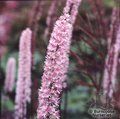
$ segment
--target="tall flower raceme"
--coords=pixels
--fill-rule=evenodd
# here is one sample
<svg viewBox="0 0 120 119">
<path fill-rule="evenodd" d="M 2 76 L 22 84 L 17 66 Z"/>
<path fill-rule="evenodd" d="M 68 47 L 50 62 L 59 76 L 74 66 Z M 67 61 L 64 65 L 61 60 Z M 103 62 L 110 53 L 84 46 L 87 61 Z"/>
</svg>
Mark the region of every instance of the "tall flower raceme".
<svg viewBox="0 0 120 119">
<path fill-rule="evenodd" d="M 5 92 L 12 92 L 13 89 L 15 84 L 15 76 L 16 66 L 16 62 L 15 58 L 11 57 L 12 58 L 9 58 L 7 63 L 6 72 L 5 84 L 4 88 Z"/>
<path fill-rule="evenodd" d="M 29 28 L 25 29 L 22 33 L 20 38 L 19 53 L 19 58 L 18 73 L 18 77 L 16 89 L 16 95 L 15 104 L 16 102 L 15 109 L 15 119 L 25 119 L 26 115 L 26 103 L 29 102 L 30 102 L 31 98 L 30 100 L 31 92 L 31 39 L 32 33 L 30 29 Z"/>
<path fill-rule="evenodd" d="M 56 22 L 52 33 L 51 36 L 47 50 L 47 54 L 44 68 L 44 72 L 42 78 L 42 85 L 40 90 L 39 88 L 39 98 L 38 96 L 39 103 L 37 113 L 37 118 L 40 119 L 59 119 L 60 117 L 60 110 L 59 110 L 61 94 L 64 87 L 64 85 L 63 85 L 66 80 L 67 73 L 69 62 L 69 53 L 71 41 L 72 34 L 73 28 L 73 20 L 72 18 L 73 16 L 69 14 L 69 10 L 65 12 L 64 12 Z"/>
<path fill-rule="evenodd" d="M 55 24 L 49 43 L 48 48 L 45 64 L 44 68 L 44 72 L 42 78 L 42 86 L 40 90 L 39 91 L 39 104 L 37 112 L 38 115 L 37 116 L 38 119 L 46 119 L 48 118 L 59 119 L 59 109 L 60 97 L 63 86 L 63 82 L 65 81 L 66 77 L 67 70 L 69 62 L 68 57 L 69 48 L 71 40 L 72 32 L 72 25 L 70 22 L 70 15 L 68 14 L 63 14 Z"/>
<path fill-rule="evenodd" d="M 118 55 L 119 51 L 116 49 L 119 49 L 115 47 L 118 46 L 119 42 L 118 44 L 119 41 L 117 39 L 119 38 L 116 38 L 117 36 L 118 31 L 119 27 L 120 20 L 119 15 L 120 12 L 119 9 L 115 8 L 114 7 L 113 11 L 111 19 L 112 19 L 111 22 L 110 33 L 108 39 L 108 52 L 105 63 L 105 66 L 103 78 L 103 88 L 104 92 L 107 96 L 112 97 L 113 92 L 113 88 L 112 84 L 115 80 L 116 82 L 116 77 L 117 69 L 116 65 L 118 64 Z"/>
</svg>

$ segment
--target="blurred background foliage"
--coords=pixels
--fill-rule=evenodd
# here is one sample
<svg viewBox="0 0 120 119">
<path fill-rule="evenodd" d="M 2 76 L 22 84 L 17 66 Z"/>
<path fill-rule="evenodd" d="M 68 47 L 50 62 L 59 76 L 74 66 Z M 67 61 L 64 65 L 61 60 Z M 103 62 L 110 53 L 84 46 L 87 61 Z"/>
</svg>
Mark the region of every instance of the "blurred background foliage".
<svg viewBox="0 0 120 119">
<path fill-rule="evenodd" d="M 104 67 L 104 60 L 107 52 L 106 47 L 107 39 L 107 35 L 110 25 L 110 20 L 112 8 L 114 7 L 114 0 L 103 0 L 102 7 L 98 6 L 100 10 L 102 10 L 103 14 L 102 19 L 106 24 L 106 26 L 102 26 L 99 22 L 97 17 L 98 13 L 93 8 L 94 4 L 94 0 L 90 3 L 91 0 L 83 0 L 81 5 L 79 8 L 79 13 L 75 24 L 73 33 L 71 49 L 70 58 L 70 64 L 67 83 L 68 87 L 63 93 L 61 106 L 61 110 L 63 119 L 92 119 L 92 117 L 88 114 L 89 102 L 96 91 L 96 89 L 94 85 L 93 80 L 97 83 L 102 81 L 102 75 Z M 2 97 L 1 102 L 2 115 L 4 119 L 9 119 L 11 114 L 13 114 L 14 109 L 15 87 L 13 93 L 5 94 L 3 90 L 5 76 L 6 64 L 9 57 L 14 57 L 17 62 L 17 68 L 18 66 L 18 61 L 19 41 L 20 35 L 22 31 L 28 26 L 29 19 L 32 19 L 29 14 L 32 12 L 32 8 L 35 2 L 36 1 L 15 1 L 19 3 L 16 8 L 8 11 L 10 14 L 14 14 L 15 18 L 12 22 L 8 40 L 4 46 L 5 52 L 1 59 L 0 64 L 1 64 L 0 68 L 1 92 Z M 45 56 L 48 43 L 50 37 L 49 35 L 46 39 L 43 34 L 46 27 L 46 19 L 48 10 L 52 0 L 46 0 L 45 2 L 44 8 L 41 19 L 38 22 L 38 28 L 37 35 L 35 39 L 36 41 L 36 45 L 34 55 L 34 66 L 32 70 L 32 103 L 28 107 L 30 117 L 28 118 L 32 119 L 36 118 L 38 88 L 40 88 L 41 82 L 41 77 L 43 72 Z M 57 19 L 60 15 L 62 10 L 65 5 L 65 0 L 61 0 L 61 5 L 56 9 L 57 15 Z M 0 2 L 0 6 L 5 6 L 5 2 Z M 104 35 L 101 33 L 104 28 L 106 29 L 105 32 L 106 34 Z M 6 118 L 6 111 L 9 116 Z M 17 80 L 17 70 L 16 72 L 16 82 Z M 2 8 L 0 8 L 1 13 L 2 15 Z M 54 27 L 52 26 L 51 30 Z"/>
</svg>

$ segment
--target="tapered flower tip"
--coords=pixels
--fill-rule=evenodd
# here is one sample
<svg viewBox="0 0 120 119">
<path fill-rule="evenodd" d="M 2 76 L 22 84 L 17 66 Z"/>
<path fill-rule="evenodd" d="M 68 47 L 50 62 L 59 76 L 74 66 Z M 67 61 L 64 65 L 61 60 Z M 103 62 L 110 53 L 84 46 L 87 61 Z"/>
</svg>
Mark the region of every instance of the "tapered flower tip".
<svg viewBox="0 0 120 119">
<path fill-rule="evenodd" d="M 22 33 L 21 35 L 21 39 L 24 39 L 22 40 L 27 39 L 25 40 L 30 39 L 31 39 L 32 30 L 31 32 L 30 28 L 26 28 Z"/>
<path fill-rule="evenodd" d="M 31 47 L 31 43 L 30 40 L 31 42 L 32 30 L 31 32 L 30 28 L 25 28 L 27 29 L 23 30 L 22 34 L 21 32 L 20 42 L 20 46 L 19 46 L 21 50 L 25 50 L 23 49 L 25 48 L 29 49 L 28 45 L 29 46 Z"/>
</svg>

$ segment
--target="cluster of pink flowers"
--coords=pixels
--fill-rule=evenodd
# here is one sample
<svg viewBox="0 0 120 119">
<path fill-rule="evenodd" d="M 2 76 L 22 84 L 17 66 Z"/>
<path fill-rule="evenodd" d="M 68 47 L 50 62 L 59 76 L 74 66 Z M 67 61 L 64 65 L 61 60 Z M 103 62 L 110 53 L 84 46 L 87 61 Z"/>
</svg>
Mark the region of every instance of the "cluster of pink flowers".
<svg viewBox="0 0 120 119">
<path fill-rule="evenodd" d="M 15 84 L 15 78 L 16 64 L 16 60 L 12 57 L 8 59 L 6 70 L 6 75 L 5 84 L 4 88 L 5 92 L 12 92 L 13 89 Z"/>
<path fill-rule="evenodd" d="M 77 11 L 72 12 L 72 14 L 69 14 L 70 6 L 66 6 L 63 13 L 60 17 L 56 22 L 52 33 L 51 36 L 47 50 L 47 54 L 44 68 L 44 72 L 42 78 L 42 85 L 40 90 L 39 88 L 39 98 L 38 96 L 39 103 L 37 113 L 37 118 L 40 119 L 48 119 L 46 118 L 53 119 L 58 119 L 60 118 L 60 114 L 59 110 L 61 94 L 64 87 L 64 85 L 63 85 L 66 80 L 66 76 L 68 68 L 69 62 L 69 55 L 71 40 L 73 28 L 73 26 L 76 16 Z M 74 6 L 72 10 L 78 10 L 78 5 L 77 7 L 75 6 L 79 4 L 78 3 L 78 1 L 74 1 L 76 2 L 70 2 L 74 4 L 72 5 Z M 69 2 L 69 1 L 70 0 L 66 1 Z"/>
<path fill-rule="evenodd" d="M 24 119 L 26 115 L 26 103 L 29 102 L 30 102 L 31 90 L 31 39 L 32 33 L 30 29 L 28 28 L 22 32 L 20 40 L 19 53 L 19 62 L 18 77 L 16 89 L 16 95 L 15 104 L 16 102 L 15 109 L 15 119 Z"/>
<path fill-rule="evenodd" d="M 45 119 L 49 117 L 56 119 L 59 119 L 59 110 L 60 96 L 62 91 L 63 85 L 64 80 L 65 82 L 67 70 L 69 62 L 68 58 L 68 54 L 69 50 L 70 42 L 72 34 L 72 25 L 70 22 L 70 15 L 68 14 L 63 14 L 56 22 L 49 42 L 47 54 L 45 63 L 44 72 L 42 78 L 42 86 L 40 90 L 39 91 L 39 104 L 37 114 L 38 114 L 37 117 L 39 119 Z"/>
</svg>

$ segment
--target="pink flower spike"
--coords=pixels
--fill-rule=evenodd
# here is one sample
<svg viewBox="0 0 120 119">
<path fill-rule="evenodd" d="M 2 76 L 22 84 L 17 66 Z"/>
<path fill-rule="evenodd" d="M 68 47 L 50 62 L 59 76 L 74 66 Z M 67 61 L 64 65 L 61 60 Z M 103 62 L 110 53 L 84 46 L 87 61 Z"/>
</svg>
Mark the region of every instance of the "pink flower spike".
<svg viewBox="0 0 120 119">
<path fill-rule="evenodd" d="M 9 58 L 7 63 L 6 72 L 5 84 L 4 88 L 5 92 L 12 92 L 13 89 L 15 84 L 15 76 L 16 66 L 16 62 L 15 58 L 11 57 L 12 58 Z"/>
<path fill-rule="evenodd" d="M 31 39 L 32 33 L 30 29 L 29 28 L 25 29 L 22 33 L 20 38 L 19 53 L 19 62 L 18 73 L 18 77 L 16 89 L 16 95 L 15 104 L 16 102 L 15 109 L 15 119 L 22 119 L 20 118 L 24 119 L 26 116 L 26 108 L 27 102 L 30 102 L 31 90 Z"/>
<path fill-rule="evenodd" d="M 68 55 L 70 48 L 71 38 L 72 34 L 72 30 L 73 28 L 71 23 L 69 22 L 71 21 L 70 16 L 69 14 L 65 14 L 61 16 L 56 22 L 49 42 L 45 64 L 44 68 L 44 72 L 42 78 L 42 86 L 40 90 L 39 91 L 39 104 L 37 112 L 37 118 L 40 119 L 46 119 L 47 117 L 57 119 L 60 117 L 59 112 L 60 98 L 63 87 L 63 83 L 64 83 L 66 79 L 66 75 L 68 67 L 69 62 Z"/>
<path fill-rule="evenodd" d="M 69 55 L 71 40 L 73 28 L 73 25 L 76 18 L 77 12 L 78 11 L 73 11 L 78 9 L 78 1 L 82 1 L 80 0 L 75 0 L 74 2 L 71 0 L 71 3 L 72 1 L 74 7 L 73 7 L 72 11 L 73 10 L 71 14 L 69 14 L 70 7 L 71 6 L 66 4 L 66 7 L 64 8 L 63 15 L 61 15 L 59 19 L 56 22 L 54 26 L 53 32 L 52 32 L 48 47 L 47 48 L 47 54 L 44 67 L 44 72 L 42 78 L 42 85 L 40 90 L 39 88 L 38 96 L 39 94 L 38 99 L 39 103 L 37 111 L 37 119 L 60 119 L 60 112 L 59 108 L 60 104 L 61 96 L 64 86 L 65 88 L 65 84 L 67 77 L 67 72 L 69 64 Z M 68 3 L 70 0 L 67 0 Z"/>
</svg>

